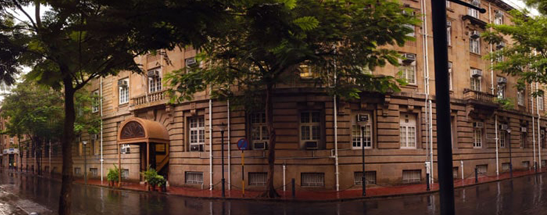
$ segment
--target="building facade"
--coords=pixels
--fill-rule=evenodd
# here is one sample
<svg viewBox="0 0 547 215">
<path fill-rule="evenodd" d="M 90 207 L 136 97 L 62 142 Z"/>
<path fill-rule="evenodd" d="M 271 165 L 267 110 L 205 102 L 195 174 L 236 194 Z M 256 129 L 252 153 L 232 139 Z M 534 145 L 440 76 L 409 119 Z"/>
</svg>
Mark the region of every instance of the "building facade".
<svg viewBox="0 0 547 215">
<path fill-rule="evenodd" d="M 303 68 L 299 80 L 277 88 L 274 95 L 274 125 L 277 135 L 275 187 L 280 187 L 294 179 L 298 189 L 316 189 L 341 190 L 361 186 L 362 168 L 362 147 L 365 146 L 366 162 L 365 176 L 369 187 L 413 183 L 425 183 L 427 171 L 437 178 L 437 150 L 436 134 L 432 29 L 430 1 L 404 0 L 404 6 L 411 8 L 418 14 L 424 14 L 424 21 L 412 34 L 417 40 L 408 42 L 404 47 L 392 47 L 405 57 L 399 68 L 389 65 L 369 72 L 375 75 L 402 75 L 409 84 L 402 87 L 402 92 L 390 94 L 364 93 L 358 101 L 345 101 L 328 96 L 323 90 L 311 86 L 310 71 Z M 76 176 L 105 177 L 108 169 L 120 164 L 124 180 L 142 181 L 141 173 L 150 165 L 167 177 L 171 186 L 186 186 L 207 189 L 220 187 L 222 147 L 220 126 L 224 124 L 224 148 L 227 188 L 234 189 L 241 186 L 241 166 L 243 153 L 237 148 L 237 142 L 245 137 L 251 148 L 244 152 L 246 187 L 250 189 L 264 189 L 266 181 L 268 140 L 264 112 L 249 112 L 228 101 L 211 100 L 209 90 L 196 94 L 193 100 L 174 105 L 169 104 L 162 79 L 167 73 L 196 63 L 196 49 L 168 51 L 161 50 L 157 53 L 137 57 L 136 61 L 142 65 L 145 74 L 134 74 L 124 71 L 115 76 L 97 79 L 91 83 L 88 89 L 102 98 L 93 105 L 93 111 L 103 119 L 101 133 L 97 135 L 84 135 L 74 150 L 74 172 Z M 514 8 L 499 0 L 472 0 L 472 4 L 488 9 L 485 14 L 447 1 L 449 61 L 453 163 L 454 178 L 472 178 L 476 167 L 481 175 L 494 175 L 509 171 L 509 160 L 517 171 L 546 166 L 545 149 L 547 123 L 543 98 L 530 95 L 541 87 L 533 84 L 520 91 L 516 89 L 516 79 L 490 69 L 493 62 L 483 56 L 512 42 L 509 37 L 501 44 L 489 44 L 480 38 L 480 33 L 486 31 L 488 23 L 511 24 L 507 11 Z"/>
</svg>

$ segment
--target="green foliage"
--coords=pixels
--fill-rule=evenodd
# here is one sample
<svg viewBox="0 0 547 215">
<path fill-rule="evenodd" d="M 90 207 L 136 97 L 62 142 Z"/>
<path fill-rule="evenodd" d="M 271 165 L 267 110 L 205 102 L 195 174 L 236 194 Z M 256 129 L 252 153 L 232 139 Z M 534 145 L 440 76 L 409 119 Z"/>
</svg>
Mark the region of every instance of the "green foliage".
<svg viewBox="0 0 547 215">
<path fill-rule="evenodd" d="M 511 99 L 507 98 L 495 98 L 495 102 L 499 104 L 503 109 L 508 110 L 514 109 L 514 103 Z"/>
<path fill-rule="evenodd" d="M 526 11 L 515 11 L 510 11 L 512 25 L 498 25 L 490 24 L 492 31 L 485 32 L 482 36 L 488 42 L 494 44 L 504 41 L 504 37 L 511 37 L 510 44 L 505 40 L 506 46 L 491 53 L 485 58 L 494 60 L 494 64 L 492 69 L 501 71 L 508 75 L 518 77 L 517 86 L 518 89 L 525 89 L 526 84 L 536 82 L 543 83 L 547 83 L 547 17 L 543 16 L 528 16 Z M 499 61 L 500 57 L 503 57 L 503 61 Z"/>
<path fill-rule="evenodd" d="M 166 181 L 163 176 L 159 175 L 158 175 L 157 171 L 153 168 L 150 168 L 150 166 L 147 167 L 149 168 L 145 171 L 141 173 L 147 183 L 152 186 L 161 186 L 165 184 L 166 182 Z"/>
<path fill-rule="evenodd" d="M 107 175 L 107 181 L 109 181 L 118 182 L 119 180 L 120 169 L 114 164 L 114 168 L 113 169 L 109 169 Z"/>
</svg>

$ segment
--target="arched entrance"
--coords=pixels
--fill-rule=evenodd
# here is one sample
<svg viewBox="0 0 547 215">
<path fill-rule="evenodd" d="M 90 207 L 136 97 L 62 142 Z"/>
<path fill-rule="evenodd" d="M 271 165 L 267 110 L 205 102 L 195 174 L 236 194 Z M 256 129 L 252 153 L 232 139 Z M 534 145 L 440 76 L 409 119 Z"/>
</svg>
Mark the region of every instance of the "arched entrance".
<svg viewBox="0 0 547 215">
<path fill-rule="evenodd" d="M 169 156 L 169 136 L 166 127 L 158 122 L 135 117 L 125 120 L 120 126 L 117 138 L 118 146 L 118 164 L 120 169 L 122 169 L 121 164 L 121 149 L 123 145 L 128 145 L 139 148 L 140 167 L 139 172 L 144 171 L 149 165 L 163 175 L 168 176 Z"/>
</svg>

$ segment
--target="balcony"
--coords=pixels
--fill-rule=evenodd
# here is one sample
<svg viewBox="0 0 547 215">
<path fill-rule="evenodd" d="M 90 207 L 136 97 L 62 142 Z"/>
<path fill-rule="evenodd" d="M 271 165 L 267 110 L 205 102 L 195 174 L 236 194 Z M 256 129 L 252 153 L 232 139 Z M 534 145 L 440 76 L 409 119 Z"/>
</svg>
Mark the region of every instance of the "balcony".
<svg viewBox="0 0 547 215">
<path fill-rule="evenodd" d="M 131 99 L 131 109 L 134 110 L 150 107 L 154 106 L 163 105 L 168 101 L 168 99 L 166 95 L 166 90 L 161 90 L 163 91 L 159 91 L 136 97 Z"/>
<path fill-rule="evenodd" d="M 464 89 L 463 96 L 467 103 L 476 107 L 481 108 L 491 109 L 495 109 L 499 107 L 499 105 L 494 101 L 495 95 L 489 93 L 468 89 Z"/>
</svg>

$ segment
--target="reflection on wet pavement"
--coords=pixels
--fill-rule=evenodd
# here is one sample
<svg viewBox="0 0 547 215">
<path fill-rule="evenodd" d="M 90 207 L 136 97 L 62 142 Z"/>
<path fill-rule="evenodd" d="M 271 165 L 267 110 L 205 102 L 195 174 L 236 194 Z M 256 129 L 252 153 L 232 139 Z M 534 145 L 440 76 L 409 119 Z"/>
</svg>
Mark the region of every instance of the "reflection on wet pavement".
<svg viewBox="0 0 547 215">
<path fill-rule="evenodd" d="M 109 189 L 105 187 L 85 186 L 74 184 L 73 189 L 73 214 L 190 214 L 194 215 L 205 214 L 220 214 L 224 215 L 253 214 L 265 215 L 338 214 L 440 214 L 439 194 L 409 196 L 393 198 L 375 199 L 357 201 L 322 203 L 245 201 L 239 200 L 227 201 L 191 198 L 153 193 Z M 543 199 L 543 195 L 546 191 L 543 182 L 545 175 L 532 175 L 504 181 L 457 189 L 455 195 L 457 214 L 546 214 L 547 204 Z M 54 214 L 57 208 L 60 188 L 60 182 L 43 178 L 10 172 L 2 170 L 0 174 L 0 214 L 25 214 L 24 211 L 45 214 Z"/>
</svg>

